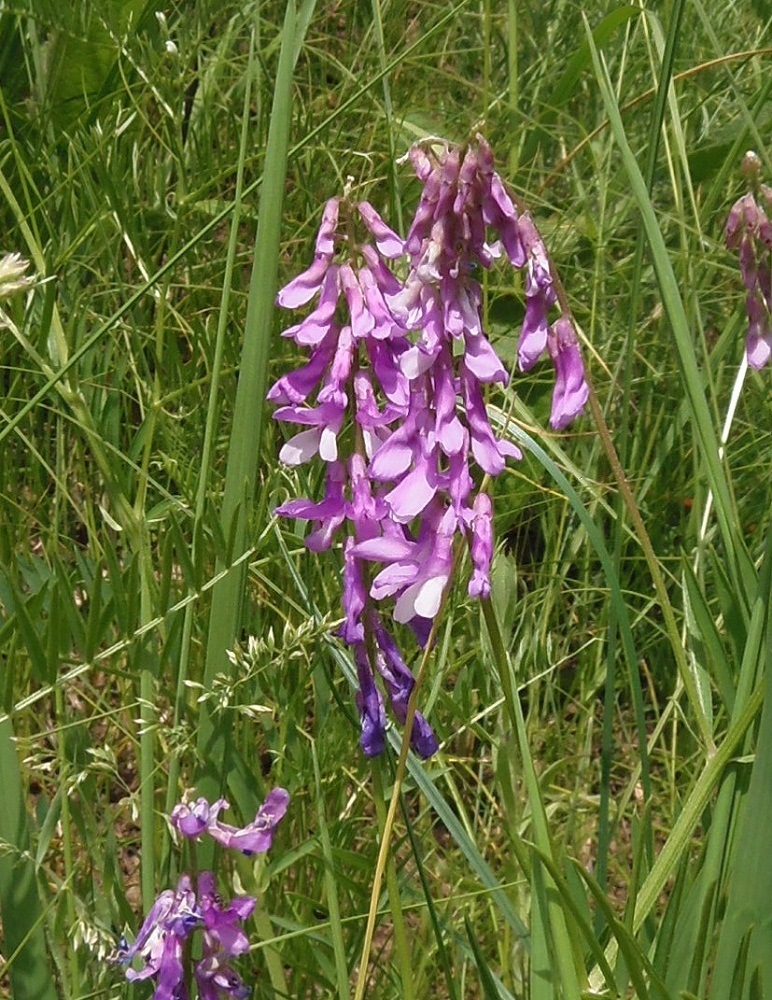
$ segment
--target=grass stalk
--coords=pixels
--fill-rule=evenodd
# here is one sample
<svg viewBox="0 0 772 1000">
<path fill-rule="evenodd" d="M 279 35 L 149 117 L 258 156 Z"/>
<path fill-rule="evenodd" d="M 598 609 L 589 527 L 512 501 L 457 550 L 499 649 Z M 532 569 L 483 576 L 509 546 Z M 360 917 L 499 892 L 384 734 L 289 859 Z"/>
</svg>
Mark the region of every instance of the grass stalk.
<svg viewBox="0 0 772 1000">
<path fill-rule="evenodd" d="M 249 62 L 247 68 L 232 217 L 231 221 L 212 366 L 212 372 L 194 508 L 191 553 L 191 562 L 195 572 L 199 570 L 201 541 L 206 501 L 213 461 L 219 413 L 219 403 L 225 339 L 230 317 L 230 300 L 238 242 L 244 186 L 244 170 L 248 145 L 253 78 L 256 70 L 255 49 L 255 29 L 250 36 Z M 196 594 L 197 581 L 193 579 L 189 581 L 188 594 L 191 598 L 185 609 L 174 705 L 174 726 L 178 725 L 185 715 L 187 683 L 190 670 L 191 645 L 196 605 L 192 599 Z M 165 812 L 169 815 L 177 799 L 181 756 L 176 752 L 171 755 L 168 775 Z"/>
<path fill-rule="evenodd" d="M 627 139 L 616 98 L 603 60 L 597 49 L 589 27 L 585 22 L 586 32 L 598 83 L 616 143 L 619 148 L 641 216 L 650 248 L 664 308 L 670 323 L 683 386 L 691 414 L 708 483 L 714 494 L 717 516 L 726 552 L 729 571 L 737 596 L 746 612 L 754 585 L 755 572 L 738 530 L 729 478 L 719 456 L 719 448 L 694 351 L 689 326 L 679 288 L 652 203 L 647 193 L 645 181 Z M 696 700 L 692 707 L 700 714 Z"/>
<path fill-rule="evenodd" d="M 528 736 L 519 697 L 516 692 L 511 662 L 503 641 L 491 598 L 481 599 L 482 611 L 494 661 L 501 684 L 510 725 L 516 736 L 530 805 L 536 846 L 540 852 L 554 861 L 555 853 L 544 804 L 529 745 Z M 558 977 L 565 997 L 578 997 L 581 993 L 574 945 L 569 934 L 565 913 L 557 898 L 555 884 L 547 870 L 538 872 L 536 883 L 538 887 L 537 900 L 542 909 L 541 917 L 551 939 L 552 949 L 551 959 L 557 963 Z"/>
<path fill-rule="evenodd" d="M 232 647 L 240 625 L 246 566 L 234 564 L 246 549 L 247 527 L 255 492 L 262 428 L 268 363 L 277 283 L 282 210 L 286 173 L 292 103 L 293 58 L 297 40 L 295 2 L 290 0 L 286 7 L 266 152 L 253 268 L 250 286 L 237 392 L 229 447 L 221 514 L 223 536 L 228 540 L 232 565 L 213 590 L 203 680 L 205 689 L 210 689 L 215 674 L 228 671 L 227 650 Z M 199 755 L 205 762 L 200 784 L 201 793 L 212 800 L 220 793 L 227 773 L 229 736 L 226 723 L 216 724 L 205 702 L 201 709 L 198 733 Z"/>
</svg>

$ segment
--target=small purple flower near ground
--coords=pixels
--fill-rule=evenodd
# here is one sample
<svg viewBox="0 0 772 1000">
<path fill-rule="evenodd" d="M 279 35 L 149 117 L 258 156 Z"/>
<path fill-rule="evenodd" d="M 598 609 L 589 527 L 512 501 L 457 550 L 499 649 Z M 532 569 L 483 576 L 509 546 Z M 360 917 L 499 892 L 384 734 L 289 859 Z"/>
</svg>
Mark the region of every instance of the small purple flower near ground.
<svg viewBox="0 0 772 1000">
<path fill-rule="evenodd" d="M 186 941 L 197 930 L 203 930 L 202 956 L 193 969 L 200 1000 L 221 1000 L 226 995 L 242 1000 L 251 992 L 228 962 L 249 950 L 249 941 L 241 923 L 253 912 L 257 900 L 249 896 L 236 896 L 226 906 L 217 892 L 215 876 L 210 870 L 199 873 L 196 892 L 188 873 L 181 876 L 176 890 L 163 890 L 153 905 L 131 946 L 122 944 L 114 958 L 125 965 L 139 958 L 145 963 L 140 969 L 126 968 L 126 978 L 131 981 L 155 978 L 154 1000 L 187 1000 L 189 995 L 186 983 Z M 252 823 L 241 829 L 219 822 L 218 814 L 229 806 L 222 798 L 211 805 L 202 797 L 191 803 L 185 800 L 174 807 L 170 817 L 171 825 L 183 836 L 193 840 L 207 834 L 222 845 L 246 854 L 263 853 L 270 849 L 276 827 L 287 811 L 290 794 L 278 787 L 270 791 Z"/>
</svg>

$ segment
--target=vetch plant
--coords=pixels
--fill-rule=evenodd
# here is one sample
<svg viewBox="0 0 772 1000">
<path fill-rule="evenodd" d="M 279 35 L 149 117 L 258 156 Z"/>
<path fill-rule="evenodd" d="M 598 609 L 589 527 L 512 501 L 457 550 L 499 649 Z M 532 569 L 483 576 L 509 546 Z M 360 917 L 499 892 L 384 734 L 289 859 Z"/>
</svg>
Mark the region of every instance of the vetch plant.
<svg viewBox="0 0 772 1000">
<path fill-rule="evenodd" d="M 559 430 L 581 413 L 589 395 L 573 321 L 565 310 L 551 320 L 558 298 L 549 254 L 529 213 L 519 210 L 494 167 L 491 149 L 479 133 L 463 148 L 431 139 L 415 144 L 407 155 L 424 190 L 404 241 L 368 203 L 334 198 L 325 205 L 312 264 L 279 292 L 277 303 L 292 310 L 314 303 L 308 315 L 283 333 L 311 353 L 307 364 L 279 379 L 267 395 L 278 406 L 274 418 L 303 427 L 281 448 L 280 461 L 295 467 L 318 456 L 327 465 L 325 495 L 320 501 L 296 498 L 276 508 L 280 515 L 313 522 L 305 544 L 315 553 L 327 549 L 343 533 L 343 623 L 339 634 L 353 649 L 358 675 L 362 749 L 369 757 L 381 753 L 385 744 L 386 714 L 376 676 L 381 678 L 394 717 L 403 724 L 414 679 L 384 621 L 382 602 L 391 598 L 394 622 L 408 626 L 424 648 L 453 576 L 456 539 L 468 540 L 473 570 L 467 589 L 470 596 L 489 596 L 493 509 L 486 485 L 520 450 L 493 434 L 485 403 L 485 386 L 508 384 L 509 376 L 483 329 L 482 292 L 476 273 L 502 259 L 525 272 L 526 309 L 518 346 L 519 367 L 529 371 L 546 350 L 557 370 L 550 421 Z M 413 748 L 424 758 L 434 753 L 439 743 L 425 718 L 417 712 L 410 737 Z"/>
<path fill-rule="evenodd" d="M 195 980 L 200 1000 L 220 1000 L 225 994 L 243 1000 L 250 991 L 230 962 L 249 950 L 249 942 L 242 925 L 254 910 L 256 899 L 249 896 L 236 896 L 226 905 L 219 895 L 214 872 L 206 870 L 198 874 L 196 881 L 186 872 L 180 876 L 176 889 L 161 891 L 132 944 L 122 943 L 115 957 L 125 965 L 139 958 L 144 964 L 138 969 L 127 967 L 126 978 L 131 981 L 155 979 L 154 1000 L 183 1000 L 190 995 L 191 980 Z M 248 855 L 266 852 L 271 846 L 276 826 L 285 814 L 289 803 L 289 795 L 283 788 L 275 788 L 269 794 L 252 822 L 240 829 L 221 822 L 218 816 L 229 805 L 223 798 L 211 805 L 203 797 L 190 804 L 185 800 L 174 807 L 170 818 L 172 827 L 192 843 L 206 833 L 221 845 Z M 191 937 L 198 930 L 202 931 L 201 957 L 194 962 L 191 957 Z"/>
<path fill-rule="evenodd" d="M 772 353 L 772 224 L 766 212 L 772 208 L 772 188 L 759 182 L 761 162 L 756 153 L 748 150 L 743 159 L 742 169 L 750 184 L 751 190 L 735 202 L 728 216 L 726 228 L 727 248 L 738 250 L 742 279 L 747 291 L 746 308 L 749 324 L 746 342 L 746 353 L 749 365 L 758 370 L 767 364 Z"/>
</svg>

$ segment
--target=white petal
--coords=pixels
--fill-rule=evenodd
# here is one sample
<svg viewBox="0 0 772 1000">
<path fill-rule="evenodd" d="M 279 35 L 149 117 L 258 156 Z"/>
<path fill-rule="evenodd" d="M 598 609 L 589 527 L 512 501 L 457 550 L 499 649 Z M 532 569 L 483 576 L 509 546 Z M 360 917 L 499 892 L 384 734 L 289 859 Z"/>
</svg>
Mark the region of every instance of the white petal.
<svg viewBox="0 0 772 1000">
<path fill-rule="evenodd" d="M 312 428 L 296 435 L 283 446 L 279 454 L 279 458 L 282 463 L 289 466 L 296 466 L 302 464 L 318 453 L 321 433 L 320 428 Z"/>
</svg>

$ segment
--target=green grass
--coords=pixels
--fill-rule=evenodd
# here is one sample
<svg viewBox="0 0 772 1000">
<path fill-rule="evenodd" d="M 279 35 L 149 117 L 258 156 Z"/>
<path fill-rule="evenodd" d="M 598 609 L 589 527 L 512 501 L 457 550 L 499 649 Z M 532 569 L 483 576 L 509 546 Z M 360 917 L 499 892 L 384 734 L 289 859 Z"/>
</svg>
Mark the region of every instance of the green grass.
<svg viewBox="0 0 772 1000">
<path fill-rule="evenodd" d="M 769 827 L 770 705 L 763 686 L 770 653 L 772 454 L 769 370 L 747 373 L 720 457 L 719 444 L 745 341 L 744 291 L 736 259 L 722 243 L 727 210 L 743 191 L 740 158 L 752 146 L 772 182 L 769 16 L 763 5 L 586 6 L 401 0 L 177 4 L 159 21 L 152 5 L 20 1 L 0 13 L 0 248 L 31 259 L 35 286 L 2 304 L 0 455 L 0 786 L 0 990 L 25 998 L 149 997 L 106 960 L 124 931 L 134 934 L 155 893 L 176 881 L 181 863 L 164 818 L 186 787 L 229 798 L 237 820 L 250 820 L 268 788 L 281 783 L 293 798 L 267 860 L 219 861 L 222 880 L 260 898 L 241 972 L 257 997 L 355 996 L 379 848 L 400 750 L 399 731 L 376 769 L 360 755 L 350 654 L 333 635 L 340 614 L 340 553 L 309 554 L 299 528 L 271 517 L 278 502 L 320 490 L 319 469 L 278 466 L 282 435 L 262 401 L 266 386 L 299 360 L 272 305 L 276 286 L 307 265 L 322 206 L 347 180 L 397 227 L 412 217 L 419 186 L 398 156 L 425 133 L 461 142 L 480 121 L 503 174 L 529 206 L 550 247 L 581 330 L 598 404 L 565 435 L 547 432 L 549 365 L 515 378 L 490 404 L 526 453 L 494 483 L 496 550 L 492 604 L 482 610 L 459 583 L 445 608 L 418 701 L 443 743 L 433 761 L 406 760 L 363 985 L 367 997 L 712 997 L 754 997 L 772 991 L 765 832 Z M 484 282 L 488 327 L 498 352 L 511 365 L 524 303 L 520 280 L 494 268 Z"/>
</svg>

